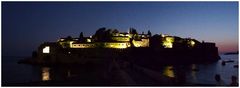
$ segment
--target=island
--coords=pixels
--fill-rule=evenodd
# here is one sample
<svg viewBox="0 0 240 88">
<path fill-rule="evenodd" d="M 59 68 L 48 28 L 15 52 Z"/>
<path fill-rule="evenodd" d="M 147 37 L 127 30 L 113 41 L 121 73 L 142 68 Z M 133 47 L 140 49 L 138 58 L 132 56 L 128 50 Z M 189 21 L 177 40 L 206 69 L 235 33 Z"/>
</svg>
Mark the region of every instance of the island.
<svg viewBox="0 0 240 88">
<path fill-rule="evenodd" d="M 129 29 L 128 32 L 120 32 L 116 29 L 99 28 L 94 35 L 85 37 L 82 31 L 77 38 L 72 38 L 70 35 L 65 38 L 61 38 L 54 42 L 45 42 L 38 47 L 38 50 L 32 53 L 32 57 L 19 61 L 19 63 L 36 64 L 41 65 L 70 64 L 107 64 L 114 59 L 126 61 L 129 63 L 139 64 L 139 65 L 148 67 L 149 66 L 156 66 L 164 64 L 182 64 L 197 63 L 214 62 L 220 59 L 218 52 L 218 48 L 216 47 L 215 43 L 207 42 L 199 42 L 198 40 L 190 38 L 183 38 L 176 36 L 172 36 L 165 34 L 157 34 L 153 35 L 149 30 L 145 33 L 138 33 L 136 29 L 132 28 Z"/>
</svg>

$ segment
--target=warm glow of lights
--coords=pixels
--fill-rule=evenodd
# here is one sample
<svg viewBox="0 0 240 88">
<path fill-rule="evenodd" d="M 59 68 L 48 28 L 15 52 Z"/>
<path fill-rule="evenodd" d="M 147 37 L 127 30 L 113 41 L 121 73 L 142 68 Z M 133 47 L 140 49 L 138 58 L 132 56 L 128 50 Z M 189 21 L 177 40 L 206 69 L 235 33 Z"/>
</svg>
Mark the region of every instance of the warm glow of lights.
<svg viewBox="0 0 240 88">
<path fill-rule="evenodd" d="M 130 41 L 130 38 L 128 37 L 112 37 L 112 40 L 123 42 Z"/>
<path fill-rule="evenodd" d="M 45 46 L 43 49 L 43 53 L 50 53 L 50 47 L 49 46 Z"/>
<path fill-rule="evenodd" d="M 172 37 L 165 37 L 165 40 L 163 40 L 163 46 L 166 48 L 172 48 L 173 46 L 174 38 Z"/>
<path fill-rule="evenodd" d="M 74 46 L 71 44 L 75 41 L 70 41 L 69 43 L 70 47 Z"/>
<path fill-rule="evenodd" d="M 87 39 L 87 42 L 91 42 L 91 39 Z"/>
<path fill-rule="evenodd" d="M 126 36 L 124 34 L 120 33 L 119 36 Z"/>
<path fill-rule="evenodd" d="M 149 39 L 141 39 L 141 41 L 137 41 L 133 40 L 132 42 L 135 47 L 149 47 Z"/>
<path fill-rule="evenodd" d="M 195 45 L 195 42 L 191 40 L 190 43 L 192 47 Z"/>
<path fill-rule="evenodd" d="M 163 42 L 164 47 L 167 48 L 172 48 L 173 46 L 174 45 L 170 42 Z"/>
<path fill-rule="evenodd" d="M 42 81 L 46 81 L 51 80 L 50 77 L 50 68 L 46 67 L 43 67 L 42 70 Z"/>
<path fill-rule="evenodd" d="M 131 47 L 131 44 L 129 43 L 127 43 L 127 47 Z"/>
<path fill-rule="evenodd" d="M 165 37 L 165 35 L 163 34 L 159 34 L 162 36 L 160 37 Z"/>
<path fill-rule="evenodd" d="M 127 43 L 105 43 L 105 48 L 127 48 Z"/>
<path fill-rule="evenodd" d="M 78 44 L 72 44 L 72 47 L 70 48 L 94 48 L 95 46 L 95 44 L 82 43 Z"/>
<path fill-rule="evenodd" d="M 133 40 L 132 42 L 135 47 L 141 47 L 141 41 L 137 41 Z"/>
<path fill-rule="evenodd" d="M 175 77 L 173 69 L 173 66 L 168 66 L 164 69 L 163 74 L 164 75 L 169 77 L 173 77 L 171 78 Z"/>
</svg>

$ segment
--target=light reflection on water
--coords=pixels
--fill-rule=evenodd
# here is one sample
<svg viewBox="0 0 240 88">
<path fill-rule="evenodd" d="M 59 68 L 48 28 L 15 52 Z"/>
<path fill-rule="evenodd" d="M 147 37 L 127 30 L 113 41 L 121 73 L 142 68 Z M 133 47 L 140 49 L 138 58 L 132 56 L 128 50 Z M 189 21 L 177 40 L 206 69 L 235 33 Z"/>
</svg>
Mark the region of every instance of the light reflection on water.
<svg viewBox="0 0 240 88">
<path fill-rule="evenodd" d="M 42 81 L 47 81 L 51 80 L 50 75 L 50 68 L 48 67 L 43 67 L 42 70 Z"/>
<path fill-rule="evenodd" d="M 173 66 L 167 66 L 164 68 L 163 75 L 173 78 L 175 77 L 173 69 Z"/>
<path fill-rule="evenodd" d="M 221 60 L 217 62 L 209 64 L 200 64 L 202 65 L 194 64 L 188 66 L 182 67 L 180 67 L 171 65 L 163 67 L 162 68 L 161 66 L 162 70 L 158 72 L 168 77 L 175 78 L 182 80 L 186 80 L 186 83 L 190 83 L 209 84 L 216 84 L 214 77 L 216 74 L 220 74 L 222 79 L 225 83 L 226 84 L 230 84 L 231 82 L 231 76 L 233 75 L 239 77 L 238 74 L 238 68 L 233 68 L 234 65 L 238 65 L 238 55 L 223 55 Z M 17 83 L 33 81 L 36 81 L 36 79 L 33 80 L 33 78 L 40 78 L 38 79 L 39 81 L 58 80 L 64 80 L 67 78 L 71 78 L 78 77 L 85 80 L 89 79 L 88 76 L 92 76 L 92 78 L 97 77 L 98 77 L 98 73 L 96 73 L 92 72 L 91 68 L 86 69 L 80 68 L 73 68 L 75 69 L 69 68 L 59 68 L 43 67 L 37 68 L 25 65 L 20 64 L 16 64 L 17 61 L 14 61 L 13 65 L 9 60 L 7 64 L 5 60 L 5 63 L 3 63 L 2 69 L 2 81 L 5 82 L 11 83 L 12 82 Z M 229 60 L 229 58 L 233 60 L 234 60 L 234 62 L 228 63 L 224 66 L 221 65 L 222 60 Z M 24 71 L 20 70 L 18 72 L 18 69 L 24 69 Z M 16 75 L 18 76 L 14 79 L 12 78 Z M 10 59 L 12 58 L 8 58 L 6 59 Z"/>
</svg>

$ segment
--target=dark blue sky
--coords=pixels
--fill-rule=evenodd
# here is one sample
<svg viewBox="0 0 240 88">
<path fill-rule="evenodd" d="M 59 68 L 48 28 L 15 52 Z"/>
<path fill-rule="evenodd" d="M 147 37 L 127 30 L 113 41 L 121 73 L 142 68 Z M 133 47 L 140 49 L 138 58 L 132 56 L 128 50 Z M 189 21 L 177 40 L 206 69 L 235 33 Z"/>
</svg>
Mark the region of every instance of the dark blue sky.
<svg viewBox="0 0 240 88">
<path fill-rule="evenodd" d="M 127 31 L 131 26 L 137 29 L 139 33 L 146 32 L 149 30 L 154 34 L 162 33 L 182 37 L 184 38 L 189 37 L 194 38 L 200 41 L 216 42 L 220 52 L 230 51 L 234 51 L 238 50 L 238 2 L 126 2 L 92 2 L 90 3 L 84 2 L 46 3 L 39 2 L 29 3 L 16 3 L 2 2 L 2 49 L 3 55 L 18 55 L 22 56 L 31 55 L 32 51 L 37 49 L 40 44 L 46 41 L 56 41 L 61 37 L 65 37 L 69 35 L 76 37 L 78 36 L 80 32 L 84 32 L 84 36 L 89 36 L 95 33 L 96 30 L 101 27 L 115 28 L 121 31 Z"/>
</svg>

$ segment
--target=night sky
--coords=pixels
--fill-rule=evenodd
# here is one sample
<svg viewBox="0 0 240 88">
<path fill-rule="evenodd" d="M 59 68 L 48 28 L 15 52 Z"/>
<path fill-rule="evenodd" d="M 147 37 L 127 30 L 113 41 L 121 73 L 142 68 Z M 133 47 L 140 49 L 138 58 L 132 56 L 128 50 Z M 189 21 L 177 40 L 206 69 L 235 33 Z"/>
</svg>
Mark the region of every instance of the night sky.
<svg viewBox="0 0 240 88">
<path fill-rule="evenodd" d="M 60 38 L 69 36 L 77 37 L 82 32 L 84 32 L 84 36 L 89 36 L 95 33 L 97 29 L 102 27 L 111 28 L 115 28 L 123 32 L 127 31 L 130 27 L 137 28 L 138 33 L 147 32 L 148 29 L 154 34 L 167 34 L 186 38 L 190 37 L 200 41 L 204 40 L 206 42 L 215 42 L 219 48 L 219 52 L 238 51 L 238 2 L 63 2 L 46 3 L 40 2 L 29 3 L 25 2 L 17 3 L 2 2 L 2 56 L 30 56 L 32 51 L 37 49 L 40 44 L 44 42 L 55 42 Z"/>
</svg>

